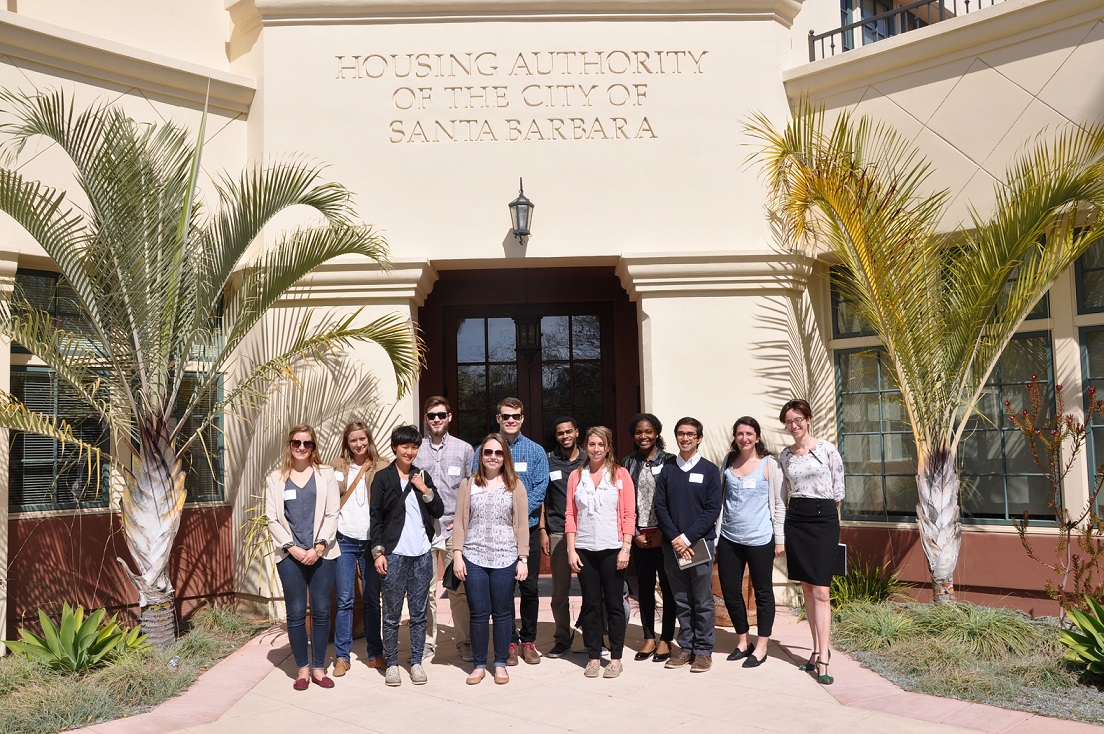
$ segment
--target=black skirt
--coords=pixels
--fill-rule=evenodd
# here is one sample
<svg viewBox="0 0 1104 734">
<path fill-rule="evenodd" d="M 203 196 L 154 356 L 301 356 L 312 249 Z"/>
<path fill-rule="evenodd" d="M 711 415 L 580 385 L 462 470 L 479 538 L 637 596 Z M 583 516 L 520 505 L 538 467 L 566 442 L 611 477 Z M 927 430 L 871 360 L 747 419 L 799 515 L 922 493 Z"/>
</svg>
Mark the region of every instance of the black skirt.
<svg viewBox="0 0 1104 734">
<path fill-rule="evenodd" d="M 790 580 L 804 582 L 817 586 L 830 586 L 835 565 L 840 534 L 839 518 L 835 500 L 793 497 L 789 501 L 785 522 L 785 549 Z"/>
</svg>

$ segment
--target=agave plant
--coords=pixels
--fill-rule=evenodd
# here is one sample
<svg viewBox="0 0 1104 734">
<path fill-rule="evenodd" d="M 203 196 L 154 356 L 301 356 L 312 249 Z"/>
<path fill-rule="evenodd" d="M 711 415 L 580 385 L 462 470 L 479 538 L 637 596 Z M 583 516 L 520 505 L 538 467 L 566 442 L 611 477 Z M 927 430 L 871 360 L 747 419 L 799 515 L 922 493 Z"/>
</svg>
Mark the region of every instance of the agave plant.
<svg viewBox="0 0 1104 734">
<path fill-rule="evenodd" d="M 102 104 L 78 111 L 62 92 L 27 95 L 2 91 L 0 132 L 8 160 L 18 161 L 23 148 L 32 139 L 50 142 L 71 159 L 85 205 L 72 204 L 65 192 L 26 178 L 18 167 L 0 168 L 0 209 L 24 228 L 56 263 L 84 322 L 79 335 L 17 295 L 0 316 L 0 335 L 16 341 L 41 358 L 111 432 L 112 455 L 102 458 L 99 447 L 82 442 L 64 420 L 30 410 L 10 393 L 0 388 L 0 427 L 44 435 L 80 449 L 89 462 L 108 459 L 124 485 L 119 505 L 125 539 L 136 569 L 119 559 L 138 592 L 143 627 L 158 648 L 174 641 L 174 588 L 169 576 L 170 557 L 186 497 L 185 484 L 188 451 L 206 452 L 205 433 L 225 414 L 237 414 L 266 400 L 272 382 L 294 377 L 304 360 L 320 358 L 358 342 L 375 341 L 389 357 L 400 396 L 411 387 L 421 367 L 421 343 L 403 314 L 392 314 L 367 322 L 357 313 L 320 325 L 305 318 L 281 352 L 246 365 L 239 351 L 272 306 L 317 267 L 339 256 L 359 256 L 387 268 L 387 243 L 369 226 L 358 222 L 348 189 L 322 180 L 322 167 L 296 158 L 251 168 L 238 176 L 220 176 L 201 188 L 203 124 L 194 143 L 191 133 L 173 122 L 141 124 L 118 107 Z M 292 206 L 312 210 L 320 224 L 272 233 L 272 220 Z M 188 375 L 197 381 L 187 400 L 180 401 Z M 238 375 L 229 389 L 219 392 L 224 375 Z M 264 230 L 272 240 L 254 247 Z"/>
<path fill-rule="evenodd" d="M 105 622 L 106 609 L 98 609 L 86 618 L 84 608 L 78 605 L 75 609 L 65 602 L 59 625 L 55 626 L 44 610 L 38 610 L 42 633 L 41 637 L 26 629 L 18 630 L 22 640 L 5 642 L 12 651 L 56 670 L 71 672 L 82 672 L 107 662 L 117 655 L 129 650 L 142 650 L 151 647 L 138 626 L 128 630 L 119 625 L 115 615 Z"/>
<path fill-rule="evenodd" d="M 1068 609 L 1068 613 L 1077 630 L 1059 630 L 1059 641 L 1070 649 L 1065 655 L 1068 660 L 1084 664 L 1090 674 L 1104 675 L 1104 608 L 1093 598 L 1086 596 L 1085 600 L 1089 609 L 1088 613 L 1075 608 Z"/>
</svg>

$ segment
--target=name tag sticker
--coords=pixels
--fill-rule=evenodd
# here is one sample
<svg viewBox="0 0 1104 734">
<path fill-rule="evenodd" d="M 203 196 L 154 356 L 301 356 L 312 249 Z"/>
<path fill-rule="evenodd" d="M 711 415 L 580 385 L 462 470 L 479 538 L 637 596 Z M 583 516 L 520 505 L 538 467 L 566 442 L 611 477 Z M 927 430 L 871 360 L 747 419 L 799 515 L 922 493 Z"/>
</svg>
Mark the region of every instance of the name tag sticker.
<svg viewBox="0 0 1104 734">
<path fill-rule="evenodd" d="M 756 480 L 752 477 L 743 477 L 742 480 L 742 489 L 754 489 L 756 486 Z"/>
<path fill-rule="evenodd" d="M 690 473 L 689 478 L 689 483 L 703 483 L 704 477 L 703 473 Z"/>
<path fill-rule="evenodd" d="M 562 479 L 562 472 L 563 471 L 559 470 L 549 472 L 549 481 L 557 481 Z"/>
<path fill-rule="evenodd" d="M 289 489 L 284 491 L 284 502 L 290 501 L 296 499 L 297 493 L 295 489 Z"/>
<path fill-rule="evenodd" d="M 458 466 L 449 466 L 448 469 L 448 476 L 460 476 L 461 472 L 461 468 Z"/>
<path fill-rule="evenodd" d="M 662 465 L 657 465 L 659 466 L 653 466 L 651 469 L 653 476 L 657 476 L 661 473 L 662 469 Z"/>
<path fill-rule="evenodd" d="M 517 473 L 527 473 L 527 462 L 515 462 L 514 466 Z"/>
</svg>

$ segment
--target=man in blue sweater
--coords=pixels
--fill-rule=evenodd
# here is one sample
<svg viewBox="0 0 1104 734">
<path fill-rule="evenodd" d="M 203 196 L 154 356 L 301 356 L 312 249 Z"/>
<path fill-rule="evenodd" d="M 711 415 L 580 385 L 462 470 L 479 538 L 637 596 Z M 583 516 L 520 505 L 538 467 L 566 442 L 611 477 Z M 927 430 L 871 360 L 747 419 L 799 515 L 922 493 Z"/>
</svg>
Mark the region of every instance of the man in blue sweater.
<svg viewBox="0 0 1104 734">
<path fill-rule="evenodd" d="M 721 510 L 723 497 L 720 472 L 716 466 L 701 456 L 698 449 L 703 437 L 703 426 L 698 420 L 688 417 L 678 420 L 674 431 L 680 453 L 675 462 L 666 464 L 656 478 L 655 511 L 660 529 L 669 543 L 664 546 L 665 565 L 674 597 L 679 627 L 677 638 L 679 649 L 671 654 L 665 668 L 678 668 L 692 662 L 691 672 L 700 673 L 710 670 L 715 637 L 715 610 L 712 591 L 712 573 L 714 558 L 715 526 Z"/>
</svg>

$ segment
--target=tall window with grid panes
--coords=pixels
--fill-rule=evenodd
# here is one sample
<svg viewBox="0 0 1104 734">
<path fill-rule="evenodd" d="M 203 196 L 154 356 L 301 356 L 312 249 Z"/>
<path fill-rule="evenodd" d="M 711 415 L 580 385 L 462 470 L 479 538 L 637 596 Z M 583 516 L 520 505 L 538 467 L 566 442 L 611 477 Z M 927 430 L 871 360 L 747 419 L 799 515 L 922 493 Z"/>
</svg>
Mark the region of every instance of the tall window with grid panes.
<svg viewBox="0 0 1104 734">
<path fill-rule="evenodd" d="M 104 507 L 108 502 L 106 474 L 99 478 L 89 475 L 89 466 L 75 449 L 38 435 L 13 431 L 9 440 L 9 511 L 18 512 Z M 11 392 L 32 410 L 59 418 L 71 424 L 77 437 L 107 452 L 110 444 L 108 432 L 99 417 L 74 394 L 64 381 L 20 344 L 12 344 Z M 78 335 L 89 335 L 92 329 L 83 319 L 71 289 L 56 272 L 19 269 L 16 275 L 16 291 L 34 307 L 49 314 L 59 327 Z M 224 498 L 224 442 L 221 419 L 205 430 L 203 437 L 185 456 L 187 502 L 220 501 Z M 185 429 L 195 429 L 220 397 L 212 393 L 186 424 Z M 191 399 L 197 379 L 189 375 L 185 380 L 176 402 L 181 408 Z"/>
<path fill-rule="evenodd" d="M 842 509 L 844 519 L 895 522 L 915 519 L 917 461 L 915 444 L 900 395 L 893 381 L 892 366 L 872 330 L 855 315 L 833 284 L 832 290 L 833 346 L 835 365 L 839 448 L 846 467 L 847 495 Z M 1050 487 L 1033 462 L 1026 444 L 1004 416 L 1005 400 L 1020 408 L 1027 397 L 1023 388 L 1034 374 L 1044 386 L 1053 386 L 1053 359 L 1050 333 L 1032 326 L 1049 315 L 1048 299 L 1044 296 L 1005 351 L 985 386 L 958 450 L 958 467 L 961 482 L 960 503 L 964 523 L 1009 523 L 1027 510 L 1038 522 L 1054 518 L 1048 505 Z"/>
</svg>

